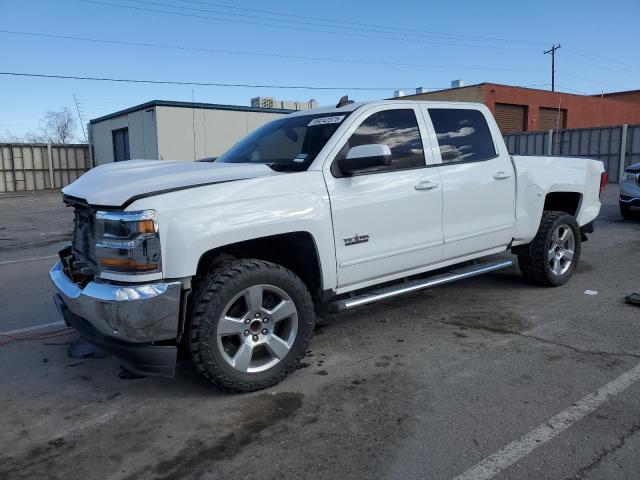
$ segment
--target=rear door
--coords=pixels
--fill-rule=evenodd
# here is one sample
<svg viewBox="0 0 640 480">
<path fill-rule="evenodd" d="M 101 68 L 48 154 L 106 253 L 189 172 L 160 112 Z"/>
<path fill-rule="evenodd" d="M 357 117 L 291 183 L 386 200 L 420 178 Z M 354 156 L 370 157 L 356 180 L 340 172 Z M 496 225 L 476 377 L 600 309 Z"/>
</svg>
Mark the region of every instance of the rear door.
<svg viewBox="0 0 640 480">
<path fill-rule="evenodd" d="M 486 116 L 491 113 L 461 105 L 427 109 L 429 127 L 439 147 L 439 170 L 443 188 L 443 233 L 444 239 L 443 260 L 449 260 L 507 246 L 512 240 L 515 221 L 515 176 L 510 157 L 503 143 L 493 141 L 501 135 L 494 121 L 488 124 Z"/>
<path fill-rule="evenodd" d="M 350 289 L 377 282 L 381 278 L 398 277 L 424 266 L 439 262 L 442 256 L 442 188 L 438 171 L 435 167 L 424 121 L 418 106 L 407 102 L 406 106 L 381 105 L 362 111 L 335 147 L 324 167 L 324 174 L 330 198 L 334 231 L 339 288 Z M 378 167 L 349 176 L 342 175 L 337 167 L 337 160 L 346 155 L 350 147 L 369 144 L 386 144 L 392 152 L 391 165 Z"/>
</svg>

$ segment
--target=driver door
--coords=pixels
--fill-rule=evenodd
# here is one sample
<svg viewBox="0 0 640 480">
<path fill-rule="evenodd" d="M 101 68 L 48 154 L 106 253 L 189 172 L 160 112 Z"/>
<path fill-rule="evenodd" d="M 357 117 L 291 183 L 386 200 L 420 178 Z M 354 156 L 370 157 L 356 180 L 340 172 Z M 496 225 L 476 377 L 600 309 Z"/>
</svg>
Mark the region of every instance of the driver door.
<svg viewBox="0 0 640 480">
<path fill-rule="evenodd" d="M 418 107 L 407 102 L 406 106 L 388 105 L 373 107 L 361 112 L 335 148 L 336 156 L 325 165 L 324 173 L 331 204 L 337 265 L 338 290 L 347 291 L 380 281 L 403 277 L 441 260 L 443 240 L 442 221 L 442 186 L 438 170 L 434 164 L 424 122 Z M 370 144 L 387 145 L 391 151 L 390 164 L 367 169 L 347 176 L 338 167 L 338 160 L 346 157 L 350 148 Z"/>
</svg>

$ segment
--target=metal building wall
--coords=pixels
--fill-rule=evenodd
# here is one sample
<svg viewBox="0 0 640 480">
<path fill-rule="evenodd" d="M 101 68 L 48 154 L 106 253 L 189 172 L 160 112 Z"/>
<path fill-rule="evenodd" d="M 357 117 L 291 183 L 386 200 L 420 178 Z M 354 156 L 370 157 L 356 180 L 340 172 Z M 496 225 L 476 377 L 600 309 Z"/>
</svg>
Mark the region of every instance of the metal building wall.
<svg viewBox="0 0 640 480">
<path fill-rule="evenodd" d="M 73 182 L 83 173 L 91 168 L 88 145 L 82 144 L 54 145 L 40 144 L 15 144 L 0 144 L 0 192 L 8 192 L 62 188 Z"/>
<path fill-rule="evenodd" d="M 271 120 L 279 118 L 284 114 L 276 113 L 222 110 L 213 109 L 164 106 L 156 106 L 156 113 L 158 148 L 158 158 L 165 160 L 193 160 L 201 158 L 219 156 L 247 134 Z"/>
</svg>

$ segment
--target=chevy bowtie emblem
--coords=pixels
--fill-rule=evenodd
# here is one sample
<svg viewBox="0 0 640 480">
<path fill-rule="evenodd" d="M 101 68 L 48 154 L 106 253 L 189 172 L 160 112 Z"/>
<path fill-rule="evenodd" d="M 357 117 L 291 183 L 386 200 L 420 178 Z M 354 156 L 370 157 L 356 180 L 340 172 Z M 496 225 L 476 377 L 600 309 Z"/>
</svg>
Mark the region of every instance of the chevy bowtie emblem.
<svg viewBox="0 0 640 480">
<path fill-rule="evenodd" d="M 366 234 L 367 235 L 360 235 L 356 234 L 355 236 L 342 239 L 344 240 L 344 242 L 345 246 L 349 246 L 357 244 L 364 243 L 368 242 L 370 238 L 370 235 Z"/>
</svg>

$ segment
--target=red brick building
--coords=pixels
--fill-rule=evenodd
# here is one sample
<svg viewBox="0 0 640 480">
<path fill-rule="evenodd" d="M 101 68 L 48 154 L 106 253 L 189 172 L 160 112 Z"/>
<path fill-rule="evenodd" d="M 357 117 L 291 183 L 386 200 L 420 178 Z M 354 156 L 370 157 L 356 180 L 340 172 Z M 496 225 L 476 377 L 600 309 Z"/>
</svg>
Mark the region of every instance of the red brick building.
<svg viewBox="0 0 640 480">
<path fill-rule="evenodd" d="M 483 103 L 488 106 L 494 115 L 502 132 L 536 131 L 554 129 L 611 126 L 625 124 L 640 124 L 640 91 L 617 92 L 596 96 L 589 96 L 489 83 L 483 83 L 462 87 L 403 96 L 402 99 L 463 101 Z"/>
</svg>

